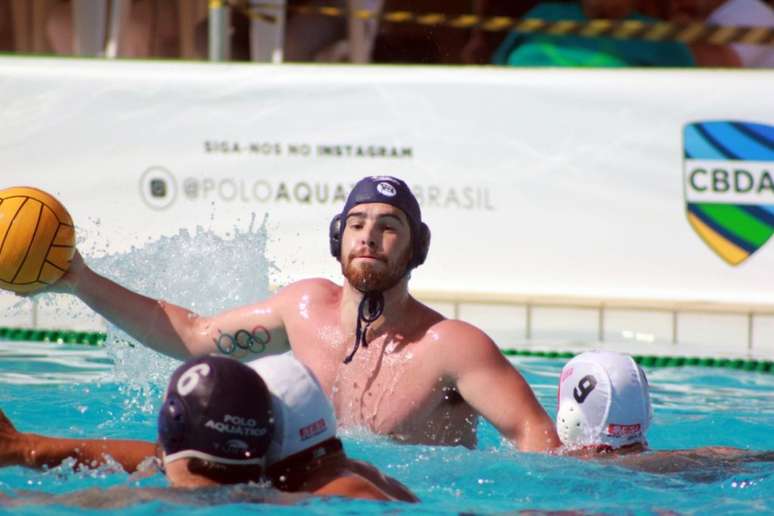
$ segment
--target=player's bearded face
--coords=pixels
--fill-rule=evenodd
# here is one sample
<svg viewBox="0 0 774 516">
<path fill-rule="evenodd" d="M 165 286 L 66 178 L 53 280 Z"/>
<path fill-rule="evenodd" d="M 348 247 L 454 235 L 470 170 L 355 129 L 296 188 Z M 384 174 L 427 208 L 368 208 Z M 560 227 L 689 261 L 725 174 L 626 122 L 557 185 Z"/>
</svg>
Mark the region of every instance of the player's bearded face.
<svg viewBox="0 0 774 516">
<path fill-rule="evenodd" d="M 404 277 L 411 255 L 411 248 L 407 246 L 399 255 L 392 258 L 379 254 L 379 261 L 372 261 L 354 260 L 361 254 L 356 250 L 351 251 L 342 263 L 342 273 L 351 285 L 364 292 L 377 291 L 383 292 L 396 285 Z"/>
</svg>

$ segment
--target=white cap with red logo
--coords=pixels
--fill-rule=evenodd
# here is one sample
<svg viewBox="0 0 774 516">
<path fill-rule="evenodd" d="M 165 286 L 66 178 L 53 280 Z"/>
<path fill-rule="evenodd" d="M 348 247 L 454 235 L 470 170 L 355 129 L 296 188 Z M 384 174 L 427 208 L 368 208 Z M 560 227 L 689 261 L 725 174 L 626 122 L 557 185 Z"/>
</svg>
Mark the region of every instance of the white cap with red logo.
<svg viewBox="0 0 774 516">
<path fill-rule="evenodd" d="M 647 444 L 646 433 L 652 418 L 652 411 L 647 380 L 644 372 L 629 355 L 609 351 L 593 351 L 580 354 L 569 361 L 564 367 L 560 376 L 556 425 L 559 438 L 565 446 L 575 448 L 587 446 L 604 445 L 615 449 L 635 443 Z"/>
<path fill-rule="evenodd" d="M 247 364 L 262 377 L 271 394 L 275 429 L 274 437 L 267 453 L 267 463 L 271 465 L 314 446 L 336 436 L 336 419 L 332 404 L 323 391 L 318 381 L 311 371 L 288 352 L 282 355 L 265 357 L 252 361 Z"/>
</svg>

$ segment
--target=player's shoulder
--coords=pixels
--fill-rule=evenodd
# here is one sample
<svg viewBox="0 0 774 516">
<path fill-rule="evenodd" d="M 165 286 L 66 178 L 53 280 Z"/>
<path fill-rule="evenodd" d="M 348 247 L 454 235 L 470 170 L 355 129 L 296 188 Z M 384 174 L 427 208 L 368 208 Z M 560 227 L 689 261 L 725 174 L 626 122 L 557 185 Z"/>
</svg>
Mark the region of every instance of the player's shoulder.
<svg viewBox="0 0 774 516">
<path fill-rule="evenodd" d="M 284 298 L 300 299 L 305 297 L 311 300 L 321 301 L 322 300 L 331 300 L 340 297 L 342 288 L 341 286 L 325 278 L 309 278 L 296 281 L 283 287 L 277 292 L 277 296 Z"/>
<path fill-rule="evenodd" d="M 428 305 L 423 303 L 416 299 L 412 299 L 414 304 L 410 308 L 412 316 L 420 330 L 432 335 L 434 337 L 440 336 L 451 337 L 458 335 L 465 338 L 485 341 L 489 338 L 482 330 L 471 324 L 461 320 L 448 318 Z"/>
<path fill-rule="evenodd" d="M 484 331 L 472 324 L 457 319 L 441 319 L 429 327 L 426 334 L 443 349 L 443 353 L 447 358 L 452 359 L 456 362 L 460 360 L 476 361 L 488 358 L 499 358 L 501 352 L 495 343 Z"/>
<path fill-rule="evenodd" d="M 434 331 L 438 336 L 450 341 L 463 341 L 469 345 L 484 346 L 493 346 L 494 344 L 491 338 L 482 330 L 473 324 L 457 319 L 448 319 L 444 318 L 434 323 L 428 330 Z"/>
</svg>

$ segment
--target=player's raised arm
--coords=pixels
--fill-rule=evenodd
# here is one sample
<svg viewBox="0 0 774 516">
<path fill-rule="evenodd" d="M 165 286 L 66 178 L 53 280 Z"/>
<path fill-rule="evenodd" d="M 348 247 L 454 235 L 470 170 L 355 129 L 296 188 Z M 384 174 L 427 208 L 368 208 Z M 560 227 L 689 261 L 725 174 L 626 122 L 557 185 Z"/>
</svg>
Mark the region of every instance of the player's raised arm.
<svg viewBox="0 0 774 516">
<path fill-rule="evenodd" d="M 478 329 L 461 321 L 445 321 L 443 332 L 448 345 L 453 347 L 454 353 L 448 353 L 448 374 L 455 378 L 458 391 L 468 404 L 495 426 L 502 435 L 516 444 L 521 451 L 542 452 L 550 451 L 560 446 L 554 423 L 537 400 L 532 390 L 522 376 L 504 356 L 491 339 Z"/>
<path fill-rule="evenodd" d="M 241 358 L 283 352 L 289 348 L 281 314 L 282 296 L 275 296 L 265 302 L 228 311 L 212 317 L 200 316 L 182 307 L 136 293 L 92 271 L 84 262 L 80 254 L 76 252 L 69 270 L 51 290 L 71 293 L 77 296 L 91 308 L 143 344 L 169 356 L 183 358 L 214 352 L 220 352 Z"/>
</svg>

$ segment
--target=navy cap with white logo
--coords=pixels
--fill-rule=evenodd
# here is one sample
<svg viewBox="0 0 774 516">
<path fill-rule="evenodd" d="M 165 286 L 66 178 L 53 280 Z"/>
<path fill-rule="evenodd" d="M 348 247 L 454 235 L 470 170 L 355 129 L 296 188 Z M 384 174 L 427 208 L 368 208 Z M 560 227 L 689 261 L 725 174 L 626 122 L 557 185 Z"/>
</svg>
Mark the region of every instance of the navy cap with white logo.
<svg viewBox="0 0 774 516">
<path fill-rule="evenodd" d="M 273 435 L 271 396 L 266 385 L 259 375 L 249 367 L 229 357 L 211 355 L 193 359 L 180 366 L 171 377 L 158 419 L 159 440 L 164 451 L 164 464 L 183 458 L 197 458 L 221 464 L 248 465 L 252 464 L 265 465 L 265 457 Z"/>
<path fill-rule="evenodd" d="M 335 216 L 330 227 L 330 247 L 332 255 L 340 259 L 342 232 L 347 215 L 353 207 L 361 204 L 376 203 L 382 203 L 391 205 L 403 211 L 409 222 L 411 232 L 413 253 L 411 261 L 408 265 L 408 269 L 412 269 L 424 263 L 428 252 L 430 240 L 430 231 L 427 225 L 423 222 L 419 203 L 407 184 L 402 180 L 392 176 L 369 176 L 358 181 L 350 193 L 340 214 Z"/>
</svg>

